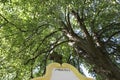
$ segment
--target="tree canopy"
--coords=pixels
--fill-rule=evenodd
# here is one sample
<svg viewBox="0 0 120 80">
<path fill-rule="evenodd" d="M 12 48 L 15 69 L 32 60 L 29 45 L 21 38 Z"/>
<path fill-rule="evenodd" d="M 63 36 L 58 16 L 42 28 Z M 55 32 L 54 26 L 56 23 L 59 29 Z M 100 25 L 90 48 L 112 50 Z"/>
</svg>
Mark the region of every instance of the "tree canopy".
<svg viewBox="0 0 120 80">
<path fill-rule="evenodd" d="M 120 75 L 120 9 L 120 0 L 0 0 L 0 80 L 29 80 L 32 78 L 40 76 L 44 74 L 46 65 L 52 62 L 56 62 L 63 63 L 65 62 L 73 65 L 82 73 L 80 66 L 82 63 L 87 68 L 90 74 L 98 80 L 120 80 L 119 73 Z"/>
</svg>

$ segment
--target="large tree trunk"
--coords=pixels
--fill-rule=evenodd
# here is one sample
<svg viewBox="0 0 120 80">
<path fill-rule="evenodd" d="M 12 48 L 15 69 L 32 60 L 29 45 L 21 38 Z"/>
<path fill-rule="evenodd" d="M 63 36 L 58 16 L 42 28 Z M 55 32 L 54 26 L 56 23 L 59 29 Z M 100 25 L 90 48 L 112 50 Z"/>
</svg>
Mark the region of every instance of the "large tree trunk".
<svg viewBox="0 0 120 80">
<path fill-rule="evenodd" d="M 88 42 L 88 40 L 81 40 L 81 38 L 80 38 L 76 35 L 74 34 L 70 34 L 72 35 L 67 37 L 71 40 L 73 40 L 73 48 L 75 49 L 76 53 L 78 53 L 80 57 L 86 60 L 86 62 L 87 62 L 92 65 L 94 66 L 92 67 L 94 72 L 100 75 L 103 79 L 104 80 L 120 80 L 120 70 L 116 64 L 112 62 L 112 61 L 109 57 L 108 53 L 101 49 L 101 47 L 96 47 L 93 41 L 94 40 L 90 40 L 93 42 Z"/>
<path fill-rule="evenodd" d="M 75 34 L 68 34 L 71 35 L 67 37 L 71 40 L 73 40 L 74 44 L 73 46 L 76 52 L 84 59 L 90 64 L 93 65 L 93 70 L 103 78 L 103 80 L 120 80 L 120 69 L 116 66 L 118 65 L 115 65 L 109 57 L 108 53 L 106 52 L 108 51 L 101 50 L 104 48 L 100 49 L 102 48 L 95 45 L 93 40 L 92 39 L 92 38 L 88 40 L 83 40 Z"/>
<path fill-rule="evenodd" d="M 80 26 L 81 30 L 83 30 L 84 34 L 85 37 L 83 38 L 74 33 L 74 32 L 71 26 L 70 21 L 69 12 L 68 14 L 66 23 L 64 22 L 62 22 L 65 28 L 64 31 L 63 29 L 65 35 L 70 39 L 68 40 L 72 40 L 74 44 L 73 45 L 73 46 L 75 50 L 81 57 L 82 58 L 86 60 L 86 62 L 87 62 L 92 65 L 93 65 L 93 71 L 98 74 L 104 79 L 102 80 L 120 80 L 120 70 L 117 65 L 113 63 L 109 56 L 107 51 L 106 50 L 101 44 L 101 43 L 98 42 L 100 41 L 95 42 L 97 41 L 93 39 L 93 35 L 92 37 L 87 30 L 85 25 L 83 19 L 80 19 L 79 14 L 74 11 L 72 11 L 73 14 L 76 18 Z M 97 46 L 97 43 L 99 43 L 99 46 Z"/>
<path fill-rule="evenodd" d="M 83 51 L 81 54 L 81 50 L 77 41 L 77 44 L 74 45 L 74 47 L 77 53 L 90 64 L 94 65 L 93 66 L 93 70 L 103 78 L 103 80 L 120 80 L 120 70 L 117 66 L 117 65 L 114 64 L 106 53 L 102 52 L 100 49 L 92 50 L 91 48 L 93 48 L 87 45 L 85 46 L 88 46 L 89 49 L 90 47 L 91 52 L 92 53 L 88 52 L 90 51 L 84 50 Z"/>
</svg>

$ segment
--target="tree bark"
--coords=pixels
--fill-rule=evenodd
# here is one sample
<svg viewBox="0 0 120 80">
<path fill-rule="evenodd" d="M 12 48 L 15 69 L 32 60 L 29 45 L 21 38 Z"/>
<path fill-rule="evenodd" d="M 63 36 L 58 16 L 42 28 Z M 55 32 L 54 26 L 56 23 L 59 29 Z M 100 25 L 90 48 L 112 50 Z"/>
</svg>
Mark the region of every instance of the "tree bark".
<svg viewBox="0 0 120 80">
<path fill-rule="evenodd" d="M 93 65 L 93 67 L 92 67 L 94 72 L 101 76 L 103 80 L 120 80 L 120 70 L 118 66 L 114 63 L 112 61 L 109 56 L 107 51 L 106 50 L 102 45 L 98 46 L 97 47 L 97 43 L 101 42 L 98 39 L 98 42 L 95 42 L 97 41 L 92 38 L 94 37 L 90 35 L 86 28 L 86 25 L 84 23 L 84 19 L 81 19 L 79 15 L 79 14 L 74 11 L 72 11 L 73 15 L 74 15 L 78 22 L 79 26 L 84 33 L 85 36 L 83 40 L 83 38 L 79 36 L 75 33 L 74 32 L 71 26 L 70 21 L 69 14 L 66 23 L 69 23 L 67 24 L 64 23 L 66 22 L 62 22 L 64 27 L 65 27 L 64 32 L 64 33 L 68 38 L 70 40 L 74 42 L 73 47 L 77 53 L 78 53 L 80 57 L 86 60 L 86 62 L 90 64 L 91 65 Z"/>
<path fill-rule="evenodd" d="M 75 42 L 74 46 L 73 46 L 77 53 L 90 64 L 93 65 L 93 70 L 103 78 L 103 80 L 120 80 L 120 70 L 118 66 L 114 63 L 112 61 L 109 56 L 107 51 L 105 51 L 107 50 L 102 47 L 104 46 L 97 46 L 97 44 L 93 38 L 89 33 L 86 28 L 85 24 L 84 23 L 84 19 L 81 19 L 79 15 L 74 11 L 72 11 L 73 14 L 76 18 L 80 26 L 81 30 L 83 30 L 83 31 L 85 35 L 85 40 L 81 40 L 81 38 L 76 34 L 75 36 L 75 33 L 68 33 L 71 34 L 72 37 L 68 37 L 68 38 L 73 40 Z M 82 54 L 81 52 L 82 50 Z M 82 44 L 83 43 L 85 44 Z"/>
<path fill-rule="evenodd" d="M 109 57 L 108 53 L 103 52 L 99 47 L 96 47 L 92 45 L 91 47 L 91 44 L 89 44 L 83 45 L 85 46 L 81 48 L 81 42 L 82 44 L 81 40 L 78 41 L 77 39 L 77 42 L 75 42 L 74 46 L 73 46 L 75 50 L 82 58 L 86 60 L 86 62 L 87 62 L 92 65 L 93 65 L 93 71 L 99 75 L 104 79 L 102 80 L 120 80 L 120 70 L 117 65 L 113 63 Z M 82 54 L 81 52 L 82 49 Z"/>
</svg>

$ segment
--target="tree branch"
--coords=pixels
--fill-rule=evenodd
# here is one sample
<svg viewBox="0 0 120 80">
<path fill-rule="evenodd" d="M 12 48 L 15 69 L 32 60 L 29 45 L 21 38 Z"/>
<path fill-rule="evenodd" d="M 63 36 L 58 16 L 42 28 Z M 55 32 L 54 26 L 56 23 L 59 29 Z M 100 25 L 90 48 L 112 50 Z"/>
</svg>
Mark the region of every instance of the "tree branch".
<svg viewBox="0 0 120 80">
<path fill-rule="evenodd" d="M 23 44 L 24 44 L 33 38 L 34 35 L 37 34 L 37 33 L 39 29 L 40 28 L 46 26 L 44 25 L 49 25 L 47 24 L 43 24 L 39 26 L 34 30 L 33 30 L 31 34 L 29 35 L 28 36 L 24 41 Z"/>
<path fill-rule="evenodd" d="M 28 60 L 26 60 L 28 61 L 23 64 L 25 65 L 29 63 L 29 62 L 34 60 L 38 57 L 43 53 L 48 53 L 49 51 L 49 53 L 58 46 L 70 41 L 71 40 L 66 40 L 68 41 L 63 41 L 55 45 L 51 48 L 47 50 L 46 51 L 46 48 L 44 52 L 43 50 L 38 52 L 38 54 L 34 57 Z"/>
<path fill-rule="evenodd" d="M 74 15 L 78 22 L 80 26 L 81 30 L 83 30 L 84 34 L 85 34 L 86 38 L 90 39 L 91 38 L 89 32 L 88 32 L 84 23 L 84 20 L 80 18 L 79 14 L 73 10 L 72 11 L 73 16 Z"/>
<path fill-rule="evenodd" d="M 0 12 L 0 16 L 7 22 L 10 22 L 3 16 Z"/>
<path fill-rule="evenodd" d="M 72 27 L 70 20 L 70 14 L 68 10 L 67 18 L 66 23 L 67 21 L 67 26 L 70 32 L 70 33 L 75 34 Z"/>
<path fill-rule="evenodd" d="M 120 27 L 120 23 L 117 23 L 113 22 L 115 23 L 110 23 L 110 24 L 106 26 L 102 29 L 97 32 L 100 37 L 104 32 L 112 30 L 112 29 L 120 29 L 119 25 Z M 116 27 L 117 28 L 115 28 L 115 27 Z"/>
<path fill-rule="evenodd" d="M 120 31 L 116 31 L 118 32 L 113 33 L 108 39 L 105 43 L 108 43 L 112 37 L 120 33 Z"/>
<path fill-rule="evenodd" d="M 45 36 L 43 40 L 42 39 L 42 43 L 49 37 L 50 37 L 59 31 L 61 30 L 57 30 L 52 32 L 48 35 L 46 36 Z"/>
</svg>

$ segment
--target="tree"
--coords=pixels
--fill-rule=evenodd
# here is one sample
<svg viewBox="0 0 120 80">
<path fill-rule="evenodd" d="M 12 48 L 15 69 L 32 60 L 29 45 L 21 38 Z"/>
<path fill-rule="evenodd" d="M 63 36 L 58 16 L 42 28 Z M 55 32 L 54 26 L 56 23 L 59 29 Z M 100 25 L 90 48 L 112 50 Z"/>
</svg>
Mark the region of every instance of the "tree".
<svg viewBox="0 0 120 80">
<path fill-rule="evenodd" d="M 0 45 L 1 43 L 0 52 L 0 80 L 27 80 L 31 78 L 39 76 L 44 74 L 46 65 L 54 61 L 60 62 L 66 62 L 71 64 L 77 68 L 81 72 L 80 65 L 82 64 L 86 65 L 86 67 L 93 76 L 98 80 L 120 80 L 119 73 L 120 75 L 120 16 L 119 12 L 120 4 L 119 0 L 62 0 L 34 0 L 36 1 L 30 0 L 29 1 L 23 0 L 2 0 L 0 3 L 0 10 L 1 8 L 0 15 Z"/>
</svg>

